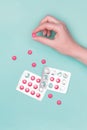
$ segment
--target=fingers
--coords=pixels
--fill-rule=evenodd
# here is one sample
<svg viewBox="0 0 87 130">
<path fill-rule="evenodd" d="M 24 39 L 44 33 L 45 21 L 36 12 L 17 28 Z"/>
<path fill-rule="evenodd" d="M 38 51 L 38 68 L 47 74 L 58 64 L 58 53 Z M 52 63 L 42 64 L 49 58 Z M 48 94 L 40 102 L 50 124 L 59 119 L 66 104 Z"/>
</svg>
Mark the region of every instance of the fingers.
<svg viewBox="0 0 87 130">
<path fill-rule="evenodd" d="M 37 33 L 46 29 L 50 31 L 58 32 L 58 25 L 53 23 L 45 23 L 40 25 L 32 32 Z"/>
<path fill-rule="evenodd" d="M 47 23 L 47 22 L 51 23 L 55 23 L 56 24 L 61 22 L 55 18 L 51 16 L 47 16 L 42 20 L 41 20 L 40 24 Z"/>
<path fill-rule="evenodd" d="M 34 41 L 35 40 L 42 43 L 51 47 L 53 47 L 53 40 L 51 40 L 47 38 L 39 36 L 35 36 L 37 37 L 34 37 Z"/>
</svg>

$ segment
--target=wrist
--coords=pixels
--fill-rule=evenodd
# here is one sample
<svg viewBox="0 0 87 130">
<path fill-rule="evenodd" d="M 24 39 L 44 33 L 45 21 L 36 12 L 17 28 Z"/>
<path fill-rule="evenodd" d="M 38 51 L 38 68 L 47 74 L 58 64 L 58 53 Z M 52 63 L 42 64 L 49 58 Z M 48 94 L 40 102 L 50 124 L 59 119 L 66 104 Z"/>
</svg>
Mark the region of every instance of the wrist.
<svg viewBox="0 0 87 130">
<path fill-rule="evenodd" d="M 76 59 L 82 62 L 87 65 L 87 48 L 85 48 L 76 43 L 75 44 L 75 45 L 72 52 L 70 56 L 71 56 Z"/>
</svg>

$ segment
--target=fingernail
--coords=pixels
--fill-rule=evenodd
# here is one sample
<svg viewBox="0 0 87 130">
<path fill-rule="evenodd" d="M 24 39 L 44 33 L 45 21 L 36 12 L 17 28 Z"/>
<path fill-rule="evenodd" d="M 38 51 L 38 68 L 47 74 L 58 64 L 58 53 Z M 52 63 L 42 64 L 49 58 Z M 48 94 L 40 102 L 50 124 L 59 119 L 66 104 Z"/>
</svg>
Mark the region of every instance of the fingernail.
<svg viewBox="0 0 87 130">
<path fill-rule="evenodd" d="M 32 37 L 35 38 L 36 37 L 36 33 L 32 33 Z"/>
</svg>

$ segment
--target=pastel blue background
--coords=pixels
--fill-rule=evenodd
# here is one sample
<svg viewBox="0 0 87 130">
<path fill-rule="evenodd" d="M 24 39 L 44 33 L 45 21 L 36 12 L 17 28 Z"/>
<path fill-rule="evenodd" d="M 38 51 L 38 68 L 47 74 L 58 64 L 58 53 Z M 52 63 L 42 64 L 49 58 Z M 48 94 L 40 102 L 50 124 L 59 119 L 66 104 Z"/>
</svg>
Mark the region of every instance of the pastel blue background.
<svg viewBox="0 0 87 130">
<path fill-rule="evenodd" d="M 0 0 L 0 130 L 87 130 L 87 67 L 81 63 L 69 57 L 60 54 L 54 50 L 37 42 L 32 39 L 31 34 L 33 29 L 38 25 L 40 20 L 45 16 L 50 14 L 64 21 L 67 25 L 71 33 L 78 43 L 86 47 L 87 47 L 87 0 L 72 0 L 74 1 L 66 0 L 30 0 L 32 1 L 26 0 Z M 15 90 L 19 79 L 23 71 L 27 69 L 39 75 L 41 75 L 42 70 L 43 66 L 40 62 L 42 58 L 47 58 L 47 66 L 64 70 L 72 72 L 71 82 L 70 80 L 69 90 L 67 94 L 65 95 L 48 91 L 45 96 L 42 102 L 39 102 L 23 94 L 18 92 Z M 28 57 L 27 53 L 28 49 L 33 49 L 33 55 Z M 48 93 L 53 93 L 54 97 L 52 100 L 48 99 L 47 96 Z M 57 106 L 55 102 L 59 99 L 63 100 L 61 106 Z M 37 63 L 37 67 L 33 69 L 30 64 L 34 61 Z M 10 57 L 14 55 L 18 56 L 16 61 L 12 61 Z"/>
</svg>

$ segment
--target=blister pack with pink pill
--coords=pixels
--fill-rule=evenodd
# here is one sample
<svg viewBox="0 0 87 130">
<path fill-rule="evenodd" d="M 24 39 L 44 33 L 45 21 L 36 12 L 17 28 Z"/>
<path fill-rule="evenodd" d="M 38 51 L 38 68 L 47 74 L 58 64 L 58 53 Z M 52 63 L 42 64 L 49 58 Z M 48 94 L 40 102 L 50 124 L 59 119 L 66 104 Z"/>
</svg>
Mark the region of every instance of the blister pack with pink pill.
<svg viewBox="0 0 87 130">
<path fill-rule="evenodd" d="M 46 88 L 44 88 L 40 87 L 40 85 L 41 77 L 29 71 L 24 71 L 19 81 L 18 85 L 16 89 L 17 90 L 27 95 L 40 101 L 41 100 L 42 100 L 45 94 L 46 90 Z"/>
<path fill-rule="evenodd" d="M 48 67 L 45 67 L 43 71 L 41 80 L 40 84 L 40 88 L 43 88 L 57 92 L 64 93 L 66 93 L 68 89 L 70 79 L 71 75 L 71 74 L 72 73 L 61 70 L 56 69 Z"/>
</svg>

